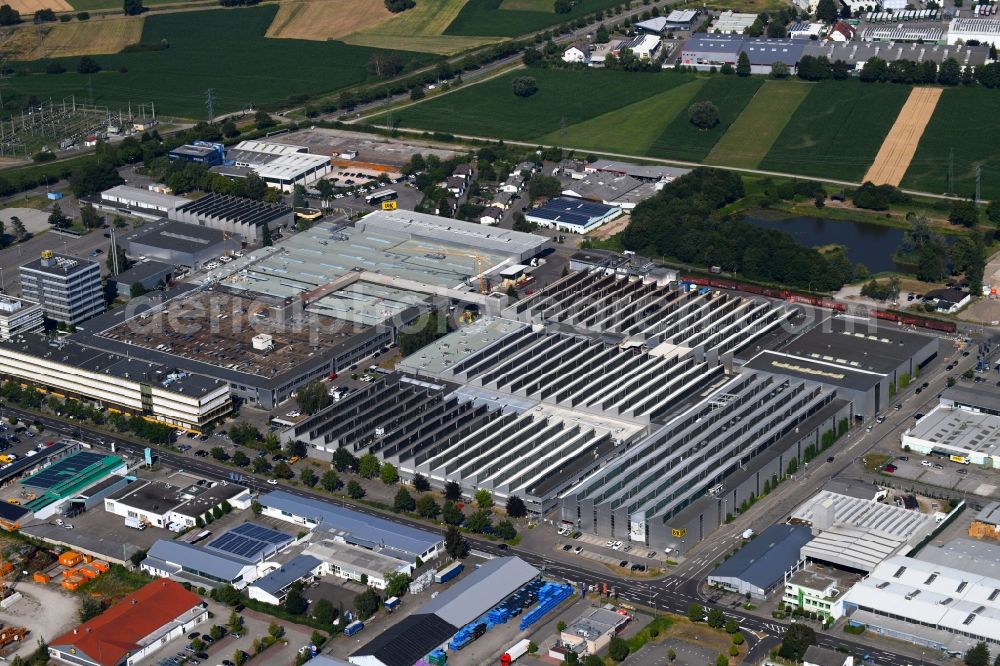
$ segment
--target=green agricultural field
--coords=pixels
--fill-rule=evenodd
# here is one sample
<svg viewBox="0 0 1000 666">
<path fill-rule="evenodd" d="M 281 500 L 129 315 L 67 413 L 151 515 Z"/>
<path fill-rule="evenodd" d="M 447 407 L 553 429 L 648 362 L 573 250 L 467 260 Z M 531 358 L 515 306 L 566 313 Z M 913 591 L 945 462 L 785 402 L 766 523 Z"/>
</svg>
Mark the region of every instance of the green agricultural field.
<svg viewBox="0 0 1000 666">
<path fill-rule="evenodd" d="M 473 86 L 436 97 L 393 113 L 392 122 L 401 127 L 516 140 L 533 140 L 559 130 L 562 119 L 568 127 L 654 96 L 666 90 L 691 80 L 689 76 L 672 73 L 628 73 L 605 70 L 520 69 Z M 539 91 L 529 98 L 517 98 L 512 91 L 512 80 L 520 76 L 530 76 L 536 79 Z M 386 115 L 375 118 L 374 123 L 387 123 Z"/>
<path fill-rule="evenodd" d="M 514 37 L 528 33 L 546 29 L 594 12 L 621 4 L 621 0 L 579 0 L 569 13 L 559 14 L 554 13 L 554 0 L 547 4 L 542 0 L 520 1 L 515 9 L 508 9 L 501 6 L 507 3 L 503 0 L 468 0 L 465 6 L 443 34 L 449 35 Z M 540 10 L 532 11 L 529 7 L 545 7 L 544 11 Z"/>
<path fill-rule="evenodd" d="M 627 154 L 644 155 L 666 126 L 680 113 L 685 113 L 692 99 L 707 82 L 707 78 L 694 78 L 690 75 L 674 75 L 675 86 L 649 98 L 566 128 L 566 146 L 586 150 L 617 152 Z M 541 137 L 540 143 L 558 145 L 562 143 L 561 132 L 557 131 Z"/>
<path fill-rule="evenodd" d="M 975 110 L 975 116 L 987 119 L 995 118 L 1000 109 L 1000 96 L 996 91 L 978 87 L 945 89 L 918 146 L 917 151 L 902 182 L 902 186 L 932 193 L 947 192 L 950 155 L 954 152 L 954 188 L 957 195 L 972 197 L 975 191 L 975 171 L 978 166 L 982 167 L 981 196 L 986 199 L 1000 198 L 1000 152 L 996 149 L 1000 142 L 1000 126 L 994 121 L 978 122 L 970 121 L 970 110 Z"/>
<path fill-rule="evenodd" d="M 687 161 L 702 161 L 747 106 L 765 80 L 761 77 L 750 77 L 720 76 L 711 77 L 690 102 L 710 101 L 718 107 L 720 114 L 720 123 L 710 130 L 700 130 L 691 123 L 688 117 L 686 108 L 676 115 L 651 145 L 649 152 L 651 156 Z"/>
<path fill-rule="evenodd" d="M 891 84 L 866 84 L 854 79 L 844 81 L 825 81 L 817 83 L 784 128 L 773 147 L 759 165 L 762 169 L 856 181 L 863 178 L 911 91 L 911 86 Z"/>
<path fill-rule="evenodd" d="M 792 115 L 811 90 L 811 84 L 794 81 L 766 81 L 761 87 L 742 113 L 718 142 L 706 158 L 706 163 L 755 169 L 770 150 Z"/>
<path fill-rule="evenodd" d="M 60 75 L 45 74 L 45 62 L 19 63 L 15 69 L 32 73 L 1 79 L 0 88 L 6 101 L 16 96 L 36 95 L 39 99 L 59 101 L 70 95 L 115 109 L 153 102 L 160 116 L 205 117 L 205 90 L 215 89 L 215 113 L 237 110 L 250 105 L 278 106 L 294 95 L 326 93 L 366 80 L 366 65 L 375 49 L 334 42 L 267 39 L 264 35 L 278 8 L 273 4 L 253 8 L 157 14 L 146 17 L 142 38 L 143 43 L 158 43 L 165 39 L 170 46 L 165 50 L 94 57 L 104 70 L 94 75 L 76 74 L 77 58 L 63 59 L 68 71 Z M 428 59 L 428 55 L 399 52 L 404 60 Z"/>
</svg>

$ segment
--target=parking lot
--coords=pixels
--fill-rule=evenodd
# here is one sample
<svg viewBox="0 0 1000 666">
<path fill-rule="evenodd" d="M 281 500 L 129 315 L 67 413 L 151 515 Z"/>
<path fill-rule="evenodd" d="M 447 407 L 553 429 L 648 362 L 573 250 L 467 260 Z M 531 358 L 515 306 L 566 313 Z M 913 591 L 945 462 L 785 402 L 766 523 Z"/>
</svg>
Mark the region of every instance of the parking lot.
<svg viewBox="0 0 1000 666">
<path fill-rule="evenodd" d="M 912 480 L 942 488 L 951 489 L 961 493 L 986 497 L 1000 497 L 1000 483 L 995 470 L 982 469 L 976 466 L 963 464 L 951 461 L 946 457 L 934 455 L 926 456 L 911 452 L 896 456 L 892 461 L 889 469 L 883 468 L 883 473 L 892 478 Z"/>
</svg>

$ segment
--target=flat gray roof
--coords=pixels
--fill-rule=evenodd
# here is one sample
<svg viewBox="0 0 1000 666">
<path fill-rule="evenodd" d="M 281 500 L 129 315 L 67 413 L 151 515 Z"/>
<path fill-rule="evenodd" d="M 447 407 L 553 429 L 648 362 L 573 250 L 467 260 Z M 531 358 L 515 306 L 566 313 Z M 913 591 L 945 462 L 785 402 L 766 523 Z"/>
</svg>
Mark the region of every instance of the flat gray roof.
<svg viewBox="0 0 1000 666">
<path fill-rule="evenodd" d="M 418 612 L 422 614 L 434 614 L 449 623 L 460 627 L 476 619 L 521 587 L 541 574 L 537 569 L 518 557 L 509 557 L 490 560 L 427 603 Z"/>
<path fill-rule="evenodd" d="M 148 552 L 147 557 L 153 565 L 156 561 L 177 565 L 183 568 L 212 576 L 224 581 L 231 581 L 236 579 L 245 568 L 252 565 L 246 561 L 220 553 L 206 550 L 196 546 L 180 541 L 162 539 L 155 542 Z"/>
<path fill-rule="evenodd" d="M 317 558 L 303 554 L 295 557 L 265 576 L 251 584 L 269 594 L 276 595 L 297 581 L 313 573 L 322 563 Z"/>
<path fill-rule="evenodd" d="M 991 456 L 1000 454 L 1000 416 L 972 412 L 962 409 L 951 409 L 943 407 L 936 407 L 915 424 L 906 434 L 912 437 L 955 449 L 980 453 Z"/>
<path fill-rule="evenodd" d="M 225 232 L 210 227 L 169 220 L 144 226 L 123 238 L 124 242 L 133 242 L 150 246 L 182 252 L 199 252 L 223 243 L 225 239 Z"/>
<path fill-rule="evenodd" d="M 146 208 L 164 207 L 170 209 L 191 201 L 183 197 L 165 194 L 151 190 L 124 185 L 118 185 L 102 192 L 101 199 L 113 203 L 119 203 L 111 199 L 124 199 L 131 202 L 135 202 Z"/>
<path fill-rule="evenodd" d="M 472 323 L 437 340 L 406 357 L 397 365 L 397 369 L 422 374 L 435 375 L 446 371 L 456 363 L 464 359 L 471 354 L 486 348 L 514 332 L 528 327 L 524 324 L 502 318 L 482 317 Z"/>
<path fill-rule="evenodd" d="M 741 580 L 762 589 L 768 589 L 783 578 L 785 573 L 800 561 L 800 549 L 812 538 L 809 527 L 779 524 L 770 526 L 710 573 L 710 578 L 732 578 Z"/>
<path fill-rule="evenodd" d="M 763 351 L 749 360 L 744 367 L 749 369 L 799 378 L 853 390 L 866 391 L 871 388 L 882 379 L 883 375 L 874 372 L 844 367 L 833 363 L 775 351 Z"/>
<path fill-rule="evenodd" d="M 966 538 L 956 538 L 940 546 L 933 544 L 929 544 L 920 551 L 916 558 L 931 563 L 971 572 L 996 579 L 1000 579 L 1000 544 L 987 540 L 981 540 Z"/>
<path fill-rule="evenodd" d="M 968 385 L 959 384 L 946 388 L 942 395 L 940 400 L 949 400 L 958 405 L 978 408 L 1000 413 L 1000 393 L 990 381 L 985 383 Z"/>
</svg>

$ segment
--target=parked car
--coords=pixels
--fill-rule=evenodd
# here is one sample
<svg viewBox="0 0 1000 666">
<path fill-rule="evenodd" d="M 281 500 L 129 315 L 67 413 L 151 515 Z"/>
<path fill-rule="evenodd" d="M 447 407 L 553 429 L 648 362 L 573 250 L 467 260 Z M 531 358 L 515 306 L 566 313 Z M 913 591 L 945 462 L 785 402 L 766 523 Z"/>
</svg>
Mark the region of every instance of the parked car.
<svg viewBox="0 0 1000 666">
<path fill-rule="evenodd" d="M 891 464 L 888 464 L 883 467 L 883 471 L 890 474 L 894 473 L 898 469 L 896 466 Z"/>
<path fill-rule="evenodd" d="M 963 468 L 959 468 L 956 472 L 958 474 L 963 476 L 968 474 L 968 470 Z"/>
<path fill-rule="evenodd" d="M 922 460 L 921 463 L 922 466 L 927 467 L 932 467 L 932 463 L 930 461 L 926 460 Z"/>
</svg>

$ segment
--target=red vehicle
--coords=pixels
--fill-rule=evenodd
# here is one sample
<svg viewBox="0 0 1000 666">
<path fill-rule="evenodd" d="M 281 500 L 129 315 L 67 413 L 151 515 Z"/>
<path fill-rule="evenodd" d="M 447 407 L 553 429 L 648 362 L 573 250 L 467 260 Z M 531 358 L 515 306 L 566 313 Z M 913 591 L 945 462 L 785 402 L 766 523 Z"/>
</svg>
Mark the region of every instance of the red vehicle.
<svg viewBox="0 0 1000 666">
<path fill-rule="evenodd" d="M 890 474 L 894 473 L 897 469 L 896 465 L 888 464 L 883 468 L 883 471 Z"/>
</svg>

